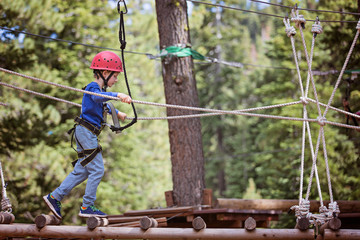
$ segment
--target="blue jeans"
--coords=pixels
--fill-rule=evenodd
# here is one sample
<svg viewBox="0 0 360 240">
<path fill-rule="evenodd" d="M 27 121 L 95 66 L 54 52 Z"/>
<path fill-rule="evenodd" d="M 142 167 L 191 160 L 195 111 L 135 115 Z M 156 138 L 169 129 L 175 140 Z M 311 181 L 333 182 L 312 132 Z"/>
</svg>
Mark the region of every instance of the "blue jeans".
<svg viewBox="0 0 360 240">
<path fill-rule="evenodd" d="M 85 180 L 88 179 L 85 191 L 85 195 L 83 197 L 83 202 L 82 206 L 86 207 L 94 205 L 96 197 L 97 188 L 104 174 L 104 166 L 103 161 L 102 154 L 100 151 L 93 160 L 85 166 L 83 167 L 80 163 L 83 158 L 78 160 L 73 170 L 65 179 L 57 189 L 52 193 L 53 197 L 59 201 L 61 201 L 65 196 L 69 194 L 72 189 L 81 183 Z M 75 131 L 76 142 L 78 151 L 82 151 L 81 145 L 85 149 L 90 149 L 98 147 L 98 141 L 97 136 L 81 125 L 77 125 Z"/>
</svg>

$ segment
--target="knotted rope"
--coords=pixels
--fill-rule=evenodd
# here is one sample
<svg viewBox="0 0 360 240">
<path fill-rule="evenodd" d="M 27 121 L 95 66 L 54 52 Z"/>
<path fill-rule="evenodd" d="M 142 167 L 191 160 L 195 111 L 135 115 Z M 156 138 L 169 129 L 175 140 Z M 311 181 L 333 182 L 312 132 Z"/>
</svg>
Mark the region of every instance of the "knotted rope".
<svg viewBox="0 0 360 240">
<path fill-rule="evenodd" d="M 306 21 L 303 15 L 299 15 L 299 12 L 296 6 L 296 9 L 292 9 L 291 14 L 292 16 L 291 21 L 295 22 L 295 24 L 297 28 L 301 28 L 305 29 L 305 25 Z"/>
<path fill-rule="evenodd" d="M 286 29 L 285 27 L 285 31 L 288 37 L 294 36 L 296 35 L 296 31 L 294 27 L 290 25 L 290 20 L 288 18 L 284 18 L 283 22 L 284 22 Z"/>
</svg>

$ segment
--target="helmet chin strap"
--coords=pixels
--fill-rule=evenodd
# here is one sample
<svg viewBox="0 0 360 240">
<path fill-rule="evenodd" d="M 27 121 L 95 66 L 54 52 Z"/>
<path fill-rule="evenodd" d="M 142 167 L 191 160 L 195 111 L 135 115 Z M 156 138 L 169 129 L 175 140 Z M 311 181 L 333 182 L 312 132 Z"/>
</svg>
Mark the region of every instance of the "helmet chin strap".
<svg viewBox="0 0 360 240">
<path fill-rule="evenodd" d="M 111 72 L 109 76 L 105 79 L 105 78 L 100 70 L 99 72 L 98 70 L 99 75 L 102 79 L 104 83 L 104 85 L 102 89 L 102 90 L 106 92 L 106 90 L 108 86 L 108 84 L 107 86 L 109 80 L 112 76 L 114 73 L 113 71 Z"/>
</svg>

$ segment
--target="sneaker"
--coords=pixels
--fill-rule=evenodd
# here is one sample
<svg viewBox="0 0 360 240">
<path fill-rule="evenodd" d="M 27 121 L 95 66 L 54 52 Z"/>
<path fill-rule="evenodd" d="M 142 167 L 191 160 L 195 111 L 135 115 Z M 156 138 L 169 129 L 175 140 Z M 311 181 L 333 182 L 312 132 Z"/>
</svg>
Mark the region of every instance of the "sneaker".
<svg viewBox="0 0 360 240">
<path fill-rule="evenodd" d="M 43 196 L 43 198 L 45 202 L 49 208 L 57 218 L 62 219 L 61 212 L 61 202 L 57 200 L 50 194 L 46 195 L 48 196 Z"/>
<path fill-rule="evenodd" d="M 106 214 L 98 209 L 93 205 L 85 208 L 84 207 L 80 207 L 79 217 L 90 217 L 94 216 L 95 217 L 107 217 L 107 214 Z"/>
</svg>

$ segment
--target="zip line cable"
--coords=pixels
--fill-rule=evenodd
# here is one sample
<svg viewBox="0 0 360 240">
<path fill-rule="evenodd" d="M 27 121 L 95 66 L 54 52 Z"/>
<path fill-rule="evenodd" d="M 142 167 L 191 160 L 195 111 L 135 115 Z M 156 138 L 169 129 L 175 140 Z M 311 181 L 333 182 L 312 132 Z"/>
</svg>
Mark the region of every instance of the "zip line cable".
<svg viewBox="0 0 360 240">
<path fill-rule="evenodd" d="M 323 10 L 315 9 L 301 8 L 299 7 L 296 9 L 301 10 L 315 12 L 333 13 L 336 13 L 346 15 L 356 15 L 360 16 L 360 13 L 350 12 L 335 11 L 331 10 Z M 251 0 L 249 1 L 260 3 L 269 5 L 282 7 L 285 8 L 293 9 L 295 7 L 291 6 L 288 6 L 275 3 L 268 2 L 257 0 Z"/>
<path fill-rule="evenodd" d="M 226 61 L 217 59 L 217 58 L 206 57 L 207 61 L 201 62 L 202 61 L 197 61 L 194 63 L 199 64 L 214 64 L 214 63 L 227 65 L 232 67 L 243 68 L 243 66 L 274 69 L 285 70 L 297 70 L 294 68 L 280 67 L 263 65 L 251 64 L 247 63 L 235 62 Z M 42 35 L 30 33 L 28 32 L 16 30 L 9 28 L 1 26 L 0 25 L 0 29 L 4 29 L 4 30 L 23 34 L 36 37 L 48 39 L 53 41 L 57 41 L 69 43 L 83 46 L 88 47 L 103 49 L 115 51 L 122 51 L 118 49 L 117 49 L 87 44 L 81 43 L 68 40 L 60 39 Z M 314 69 L 313 74 L 314 75 L 319 75 L 323 76 L 326 75 L 335 74 L 339 72 L 338 70 L 321 71 L 315 70 Z M 152 59 L 157 59 L 158 57 L 152 54 L 132 51 L 123 51 L 131 54 L 146 55 L 149 59 L 154 60 Z"/>
<path fill-rule="evenodd" d="M 237 7 L 232 7 L 220 4 L 211 3 L 200 1 L 190 0 L 186 0 L 195 3 L 207 5 L 215 7 L 220 7 L 226 9 L 234 10 L 239 11 L 251 13 L 253 13 L 266 16 L 274 17 L 283 19 L 285 17 L 280 15 L 270 14 L 266 13 L 257 11 L 249 10 L 242 9 Z M 322 22 L 335 23 L 357 23 L 357 21 L 353 21 L 335 20 L 322 20 Z M 307 19 L 305 20 L 308 21 L 314 22 L 317 20 Z"/>
<path fill-rule="evenodd" d="M 88 47 L 103 49 L 109 50 L 116 51 L 120 52 L 122 50 L 111 48 L 98 46 L 96 45 L 86 44 L 63 39 L 55 38 L 47 36 L 35 34 L 23 31 L 21 31 L 5 27 L 1 26 L 0 27 L 0 28 L 5 30 L 23 34 L 32 36 L 37 37 L 48 39 L 52 40 L 57 41 L 68 43 L 85 46 Z M 125 52 L 134 54 L 145 55 L 153 55 L 148 53 L 143 53 L 131 51 L 125 51 Z"/>
<path fill-rule="evenodd" d="M 160 107 L 181 109 L 186 110 L 207 112 L 211 115 L 219 114 L 227 114 L 247 116 L 268 118 L 282 120 L 286 120 L 306 122 L 315 122 L 319 123 L 319 119 L 308 119 L 292 117 L 280 116 L 261 114 L 252 113 L 244 112 L 250 110 L 230 110 L 212 109 L 188 106 L 167 104 L 149 102 L 137 100 L 132 100 L 133 103 L 156 106 Z M 32 80 L 43 83 L 66 89 L 79 92 L 102 97 L 118 101 L 120 99 L 116 97 L 112 97 L 107 95 L 100 94 L 63 85 L 51 82 L 19 73 L 6 69 L 0 67 L 0 71 Z M 336 126 L 341 127 L 356 129 L 360 129 L 360 127 L 330 121 L 321 119 L 321 124 L 328 124 Z M 303 103 L 304 99 L 299 101 L 275 105 L 277 107 L 287 106 L 297 104 Z M 272 106 L 268 106 L 266 107 L 259 107 L 253 109 L 260 110 L 274 107 Z M 174 120 L 180 116 L 169 116 Z M 359 117 L 355 113 L 353 117 Z M 184 118 L 181 115 L 180 118 Z M 147 120 L 152 120 L 148 118 Z M 204 116 L 205 114 L 201 115 Z"/>
<path fill-rule="evenodd" d="M 111 48 L 94 45 L 87 44 L 76 42 L 73 41 L 60 39 L 42 35 L 30 33 L 28 32 L 16 30 L 9 28 L 0 26 L 0 28 L 5 30 L 8 31 L 19 33 L 31 36 L 37 37 L 63 42 L 95 48 L 110 50 L 118 52 L 122 50 Z M 236 62 L 220 60 L 215 58 L 207 57 L 206 56 L 207 61 L 203 62 L 197 62 L 195 63 L 206 64 L 217 63 L 226 65 L 234 67 L 243 68 L 244 65 L 248 66 L 261 67 L 289 70 L 295 70 L 290 68 L 289 68 L 266 66 L 249 64 L 245 63 Z M 142 55 L 146 55 L 151 60 L 159 58 L 160 57 L 149 53 L 145 53 L 132 51 L 125 51 L 123 52 L 134 54 Z"/>
</svg>

